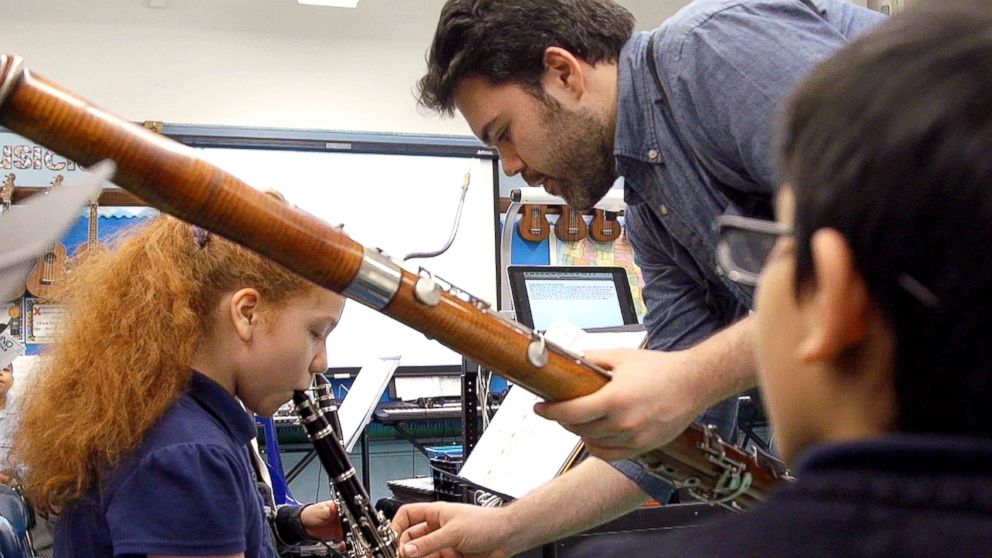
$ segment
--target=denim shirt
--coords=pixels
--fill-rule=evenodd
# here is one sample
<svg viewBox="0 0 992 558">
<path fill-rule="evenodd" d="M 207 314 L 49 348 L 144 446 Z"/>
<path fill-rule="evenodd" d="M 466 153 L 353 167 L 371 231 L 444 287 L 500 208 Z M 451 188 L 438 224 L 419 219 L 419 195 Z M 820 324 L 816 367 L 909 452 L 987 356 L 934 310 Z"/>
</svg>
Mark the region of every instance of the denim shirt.
<svg viewBox="0 0 992 558">
<path fill-rule="evenodd" d="M 794 87 L 816 64 L 849 40 L 884 19 L 883 15 L 841 0 L 814 0 L 817 12 L 797 0 L 695 0 L 653 31 L 634 34 L 623 48 L 619 60 L 619 87 L 614 152 L 625 190 L 627 234 L 645 281 L 643 296 L 648 309 L 645 320 L 651 350 L 676 350 L 688 348 L 747 315 L 753 304 L 753 290 L 730 281 L 715 260 L 718 235 L 714 225 L 717 216 L 727 213 L 769 218 L 772 196 L 777 184 L 772 164 L 772 131 L 777 110 Z M 665 493 L 650 478 L 627 463 L 617 466 L 653 495 Z M 649 68 L 648 56 L 654 56 L 662 91 Z M 734 417 L 712 416 L 711 422 L 729 423 L 731 432 Z M 653 52 L 647 52 L 653 35 Z"/>
</svg>

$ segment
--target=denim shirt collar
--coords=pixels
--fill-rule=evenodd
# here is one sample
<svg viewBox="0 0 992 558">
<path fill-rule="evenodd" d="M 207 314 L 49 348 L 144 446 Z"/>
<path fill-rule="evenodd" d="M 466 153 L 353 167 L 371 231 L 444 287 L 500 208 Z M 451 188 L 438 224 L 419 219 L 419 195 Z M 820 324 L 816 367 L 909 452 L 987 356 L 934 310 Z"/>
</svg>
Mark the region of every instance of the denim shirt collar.
<svg viewBox="0 0 992 558">
<path fill-rule="evenodd" d="M 257 428 L 252 417 L 242 406 L 236 398 L 219 384 L 201 373 L 193 371 L 189 387 L 189 395 L 205 410 L 212 416 L 218 420 L 237 442 L 244 444 L 257 436 Z"/>
</svg>

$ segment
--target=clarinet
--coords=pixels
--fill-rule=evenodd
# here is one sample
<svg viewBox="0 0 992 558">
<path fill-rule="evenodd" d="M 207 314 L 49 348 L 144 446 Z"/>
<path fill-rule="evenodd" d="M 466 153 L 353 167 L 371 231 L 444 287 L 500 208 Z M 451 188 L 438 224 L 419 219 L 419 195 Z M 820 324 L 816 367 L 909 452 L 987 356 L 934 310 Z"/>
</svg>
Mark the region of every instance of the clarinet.
<svg viewBox="0 0 992 558">
<path fill-rule="evenodd" d="M 333 393 L 331 384 L 324 374 L 317 373 L 314 379 L 314 388 L 317 414 L 323 416 L 331 426 L 333 434 L 340 444 L 344 444 L 341 425 L 337 411 L 338 405 Z M 333 481 L 332 475 L 327 470 L 329 478 L 329 488 L 339 514 L 346 550 L 345 555 L 349 558 L 358 558 L 365 555 L 357 550 L 368 547 L 361 539 L 361 533 L 356 529 L 352 514 L 341 511 L 345 509 L 343 498 Z"/>
<path fill-rule="evenodd" d="M 357 558 L 367 556 L 374 558 L 399 558 L 398 539 L 381 512 L 374 510 L 368 494 L 358 479 L 355 471 L 341 442 L 334 434 L 332 425 L 304 392 L 298 391 L 293 394 L 296 410 L 320 461 L 324 468 L 337 495 L 338 509 L 348 546 L 349 557 Z"/>
<path fill-rule="evenodd" d="M 341 424 L 338 413 L 338 403 L 333 393 L 331 382 L 327 378 L 323 373 L 315 374 L 314 385 L 315 398 L 318 411 L 328 420 L 338 440 L 344 443 Z"/>
<path fill-rule="evenodd" d="M 85 166 L 110 158 L 118 165 L 113 181 L 158 209 L 246 246 L 321 286 L 358 301 L 434 339 L 549 401 L 564 400 L 590 394 L 609 382 L 611 374 L 587 360 L 546 340 L 541 334 L 499 315 L 485 302 L 422 268 L 416 273 L 408 271 L 380 251 L 363 246 L 338 229 L 266 195 L 197 156 L 196 151 L 100 109 L 25 69 L 19 56 L 0 56 L 0 124 Z M 758 505 L 775 485 L 791 478 L 781 462 L 770 456 L 747 452 L 722 440 L 711 426 L 694 424 L 672 442 L 638 457 L 647 471 L 688 490 L 701 499 L 736 510 Z"/>
</svg>

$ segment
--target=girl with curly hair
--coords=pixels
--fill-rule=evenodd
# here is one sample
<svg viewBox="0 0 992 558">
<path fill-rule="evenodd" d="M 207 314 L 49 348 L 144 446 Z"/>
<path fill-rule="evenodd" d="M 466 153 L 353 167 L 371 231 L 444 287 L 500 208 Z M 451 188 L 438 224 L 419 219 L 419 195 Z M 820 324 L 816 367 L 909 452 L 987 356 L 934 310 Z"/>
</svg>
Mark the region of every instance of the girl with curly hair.
<svg viewBox="0 0 992 558">
<path fill-rule="evenodd" d="M 26 466 L 24 484 L 28 497 L 39 510 L 62 513 L 56 527 L 56 557 L 106 557 L 127 555 L 180 556 L 276 557 L 248 443 L 256 434 L 255 422 L 242 406 L 262 416 L 271 416 L 295 391 L 309 387 L 312 374 L 327 370 L 326 337 L 340 319 L 345 299 L 303 279 L 233 243 L 165 215 L 123 239 L 114 251 L 92 254 L 73 273 L 66 290 L 69 313 L 61 335 L 25 399 L 20 433 L 14 443 L 15 461 Z M 340 526 L 333 503 L 308 506 L 275 528 L 278 535 L 340 540 Z"/>
</svg>

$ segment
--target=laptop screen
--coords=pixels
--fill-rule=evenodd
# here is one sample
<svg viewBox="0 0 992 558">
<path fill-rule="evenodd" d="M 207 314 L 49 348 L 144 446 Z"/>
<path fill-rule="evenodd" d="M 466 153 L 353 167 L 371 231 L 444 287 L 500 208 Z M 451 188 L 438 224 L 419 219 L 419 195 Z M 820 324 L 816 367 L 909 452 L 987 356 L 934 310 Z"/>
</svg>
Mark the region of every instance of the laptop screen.
<svg viewBox="0 0 992 558">
<path fill-rule="evenodd" d="M 626 272 L 622 267 L 561 266 L 508 266 L 508 274 L 517 320 L 536 330 L 545 331 L 553 320 L 567 321 L 583 329 L 638 324 Z"/>
</svg>

